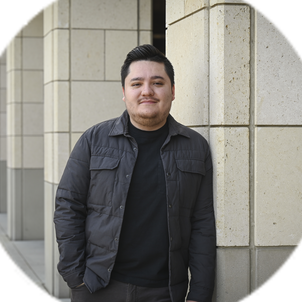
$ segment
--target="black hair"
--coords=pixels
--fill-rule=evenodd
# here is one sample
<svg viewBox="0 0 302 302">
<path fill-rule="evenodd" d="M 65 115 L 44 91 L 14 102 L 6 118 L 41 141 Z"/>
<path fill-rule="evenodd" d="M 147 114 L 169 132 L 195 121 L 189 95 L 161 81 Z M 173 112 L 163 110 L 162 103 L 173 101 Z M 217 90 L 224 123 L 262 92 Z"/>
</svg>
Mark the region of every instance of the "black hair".
<svg viewBox="0 0 302 302">
<path fill-rule="evenodd" d="M 165 70 L 170 79 L 172 88 L 174 84 L 174 71 L 173 67 L 171 63 L 162 52 L 160 52 L 157 48 L 152 45 L 148 44 L 144 44 L 136 47 L 128 53 L 123 65 L 121 68 L 121 80 L 122 86 L 123 88 L 125 83 L 125 79 L 130 72 L 129 68 L 131 63 L 137 61 L 151 61 L 161 63 L 163 63 L 165 67 Z"/>
</svg>

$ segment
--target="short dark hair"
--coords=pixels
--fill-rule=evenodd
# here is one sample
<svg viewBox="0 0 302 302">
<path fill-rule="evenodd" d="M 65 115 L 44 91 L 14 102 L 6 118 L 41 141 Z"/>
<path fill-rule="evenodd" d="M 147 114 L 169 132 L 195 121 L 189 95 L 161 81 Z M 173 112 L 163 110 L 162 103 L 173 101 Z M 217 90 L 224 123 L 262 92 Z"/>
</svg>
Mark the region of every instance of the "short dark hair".
<svg viewBox="0 0 302 302">
<path fill-rule="evenodd" d="M 121 69 L 121 80 L 122 86 L 123 88 L 125 83 L 125 79 L 130 72 L 129 68 L 131 63 L 137 61 L 151 61 L 161 63 L 163 63 L 165 67 L 165 70 L 170 79 L 172 88 L 174 84 L 174 71 L 173 67 L 171 63 L 162 52 L 160 52 L 157 48 L 152 45 L 148 44 L 144 44 L 136 47 L 128 53 L 123 65 Z"/>
</svg>

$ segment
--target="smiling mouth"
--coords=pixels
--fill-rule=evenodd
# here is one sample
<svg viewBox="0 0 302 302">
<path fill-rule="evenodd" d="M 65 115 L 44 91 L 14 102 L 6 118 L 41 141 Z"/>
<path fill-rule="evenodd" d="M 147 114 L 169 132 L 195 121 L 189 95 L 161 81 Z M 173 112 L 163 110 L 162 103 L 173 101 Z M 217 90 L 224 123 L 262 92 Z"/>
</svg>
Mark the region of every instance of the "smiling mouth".
<svg viewBox="0 0 302 302">
<path fill-rule="evenodd" d="M 139 100 L 139 104 L 153 104 L 159 102 L 159 100 L 151 98 L 147 98 Z"/>
</svg>

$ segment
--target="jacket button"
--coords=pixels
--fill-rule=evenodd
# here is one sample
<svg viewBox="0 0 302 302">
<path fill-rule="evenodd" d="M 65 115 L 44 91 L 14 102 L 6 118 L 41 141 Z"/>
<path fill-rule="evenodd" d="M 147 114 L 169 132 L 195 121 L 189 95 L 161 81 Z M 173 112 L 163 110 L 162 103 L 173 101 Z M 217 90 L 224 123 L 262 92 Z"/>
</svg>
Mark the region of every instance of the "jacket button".
<svg viewBox="0 0 302 302">
<path fill-rule="evenodd" d="M 108 268 L 108 272 L 111 272 L 111 268 Z"/>
<path fill-rule="evenodd" d="M 169 204 L 169 208 L 173 207 L 171 206 L 173 205 Z"/>
<path fill-rule="evenodd" d="M 115 238 L 116 243 L 118 240 L 118 238 Z"/>
<path fill-rule="evenodd" d="M 168 177 L 172 174 L 168 172 L 166 174 Z"/>
<path fill-rule="evenodd" d="M 121 204 L 120 209 L 124 209 L 124 206 L 122 205 Z"/>
<path fill-rule="evenodd" d="M 137 148 L 133 148 L 134 151 L 137 151 Z"/>
</svg>

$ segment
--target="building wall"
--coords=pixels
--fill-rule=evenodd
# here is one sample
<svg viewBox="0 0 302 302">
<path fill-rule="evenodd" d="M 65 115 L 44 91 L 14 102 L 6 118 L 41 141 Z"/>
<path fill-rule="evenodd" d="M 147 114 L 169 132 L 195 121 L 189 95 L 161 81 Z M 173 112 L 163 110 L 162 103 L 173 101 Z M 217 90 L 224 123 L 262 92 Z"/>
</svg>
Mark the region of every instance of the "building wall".
<svg viewBox="0 0 302 302">
<path fill-rule="evenodd" d="M 7 83 L 6 78 L 6 51 L 0 57 L 0 213 L 6 213 L 7 209 L 7 198 L 6 194 L 7 190 L 7 176 L 6 178 L 7 171 L 6 164 L 7 166 L 6 159 L 7 159 L 6 152 L 6 87 Z"/>
<path fill-rule="evenodd" d="M 291 253 L 301 238 L 302 224 L 299 218 L 302 208 L 301 170 L 302 166 L 301 148 L 302 144 L 302 104 L 300 97 L 302 90 L 302 65 L 296 54 L 286 40 L 268 20 L 241 1 L 204 0 L 200 1 L 176 0 L 167 0 L 167 55 L 175 66 L 176 80 L 176 98 L 172 107 L 172 114 L 181 122 L 205 135 L 211 146 L 214 169 L 214 191 L 218 249 L 216 287 L 213 301 L 226 302 L 237 301 L 261 285 L 275 272 Z"/>
<path fill-rule="evenodd" d="M 43 14 L 40 13 L 13 39 L 7 49 L 7 144 L 7 171 L 8 233 L 9 237 L 14 240 L 24 240 L 43 239 L 44 218 L 43 185 L 44 164 L 43 135 L 43 39 Z"/>
<path fill-rule="evenodd" d="M 151 0 L 127 0 L 123 1 L 115 0 L 60 0 L 44 10 L 44 67 L 45 119 L 44 125 L 45 149 L 45 231 L 46 287 L 48 291 L 58 297 L 69 297 L 69 290 L 57 271 L 58 253 L 57 244 L 54 239 L 53 218 L 55 193 L 64 168 L 71 150 L 82 133 L 91 126 L 102 121 L 118 116 L 124 111 L 125 107 L 122 98 L 122 92 L 120 80 L 120 68 L 127 53 L 138 44 L 151 43 Z"/>
</svg>

